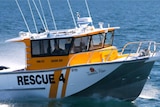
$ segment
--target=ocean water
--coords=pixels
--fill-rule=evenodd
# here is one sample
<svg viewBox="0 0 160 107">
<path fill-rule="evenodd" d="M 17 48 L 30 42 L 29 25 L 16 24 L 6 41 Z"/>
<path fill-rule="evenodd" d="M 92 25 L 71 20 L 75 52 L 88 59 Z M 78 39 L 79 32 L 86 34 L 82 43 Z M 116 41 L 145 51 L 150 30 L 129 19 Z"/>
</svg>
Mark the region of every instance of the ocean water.
<svg viewBox="0 0 160 107">
<path fill-rule="evenodd" d="M 112 26 L 118 26 L 121 28 L 115 32 L 115 36 L 114 43 L 120 49 L 125 43 L 133 41 L 148 40 L 153 40 L 160 43 L 160 0 L 88 0 L 88 3 L 93 21 L 93 24 L 97 27 L 99 22 L 104 22 L 105 27 L 109 25 Z M 0 107 L 160 107 L 160 62 L 156 62 L 152 70 L 148 80 L 141 94 L 135 101 L 131 102 L 126 102 L 116 99 L 105 96 L 107 97 L 103 99 L 95 98 L 68 98 L 56 100 L 42 100 L 44 99 L 36 100 L 30 100 L 24 101 L 23 99 L 19 100 L 11 101 L 0 101 Z M 22 60 L 24 57 L 24 50 L 21 50 L 22 46 L 15 44 L 5 43 L 6 40 L 10 38 L 17 37 L 20 30 L 21 31 L 27 31 L 26 25 L 25 25 L 21 15 L 16 4 L 15 0 L 0 0 L 0 60 L 1 58 L 0 64 L 4 63 L 9 64 L 11 62 L 16 60 L 16 64 L 12 66 L 17 66 L 26 63 Z M 67 0 L 50 0 L 57 26 L 57 30 L 58 29 L 70 28 L 75 27 L 67 4 Z M 79 12 L 81 16 L 88 16 L 87 10 L 85 6 L 85 0 L 70 0 L 71 6 L 73 10 L 74 16 L 76 16 L 76 12 Z M 23 12 L 31 32 L 36 32 L 29 9 L 27 4 L 27 0 L 18 0 Z M 54 28 L 48 6 L 46 0 L 41 0 L 43 5 L 44 11 L 48 25 L 49 30 Z M 33 8 L 36 20 L 37 20 L 38 29 L 40 30 L 44 26 L 40 23 L 40 19 L 37 14 L 35 8 Z M 19 58 L 14 56 L 19 52 Z M 8 60 L 7 57 L 13 57 Z M 36 3 L 39 0 L 35 0 Z"/>
</svg>

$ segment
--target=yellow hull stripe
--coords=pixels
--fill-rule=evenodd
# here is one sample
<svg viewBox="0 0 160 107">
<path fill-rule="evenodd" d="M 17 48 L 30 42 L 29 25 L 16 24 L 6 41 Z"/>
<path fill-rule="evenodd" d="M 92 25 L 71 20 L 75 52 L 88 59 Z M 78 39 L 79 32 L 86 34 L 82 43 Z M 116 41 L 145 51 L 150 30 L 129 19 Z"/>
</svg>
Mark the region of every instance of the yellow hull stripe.
<svg viewBox="0 0 160 107">
<path fill-rule="evenodd" d="M 50 89 L 49 98 L 56 98 L 58 89 L 59 82 L 59 78 L 61 74 L 62 71 L 60 70 L 56 70 L 58 71 L 54 71 L 54 77 L 55 83 L 53 84 L 51 84 Z"/>
<path fill-rule="evenodd" d="M 63 84 L 61 97 L 63 97 L 61 98 L 65 97 L 67 85 L 68 83 L 68 78 L 70 73 L 70 69 L 68 68 L 65 75 L 65 83 Z"/>
</svg>

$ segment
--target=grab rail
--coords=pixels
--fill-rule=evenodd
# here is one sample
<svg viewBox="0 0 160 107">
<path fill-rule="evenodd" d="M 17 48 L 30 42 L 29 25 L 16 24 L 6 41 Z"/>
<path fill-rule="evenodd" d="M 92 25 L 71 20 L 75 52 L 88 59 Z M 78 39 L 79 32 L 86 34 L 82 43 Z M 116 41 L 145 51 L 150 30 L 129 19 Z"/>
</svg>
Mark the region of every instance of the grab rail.
<svg viewBox="0 0 160 107">
<path fill-rule="evenodd" d="M 124 47 L 122 48 L 121 54 L 123 54 L 127 47 L 131 45 L 137 44 L 138 46 L 137 49 L 135 50 L 136 52 L 135 53 L 139 53 L 141 48 L 142 49 L 144 45 L 143 44 L 148 44 L 147 48 L 144 48 L 148 50 L 151 51 L 151 48 L 153 46 L 153 52 L 156 52 L 157 51 L 157 45 L 160 45 L 160 43 L 157 43 L 155 41 L 137 41 L 137 42 L 130 42 L 125 45 L 124 45 Z M 146 47 L 146 45 L 145 46 Z M 134 49 L 135 49 L 135 48 Z"/>
<path fill-rule="evenodd" d="M 108 60 L 113 52 L 113 51 L 118 50 L 116 48 L 114 49 L 103 49 L 105 50 L 101 49 L 103 50 L 98 50 L 90 52 L 78 53 L 72 56 L 68 62 L 67 66 L 70 66 L 72 60 L 76 57 L 78 56 L 76 55 L 82 55 L 83 54 L 87 56 L 87 54 L 89 54 L 87 59 L 86 57 L 86 59 L 88 60 L 84 61 L 84 63 L 88 64 L 89 62 L 90 64 L 93 59 L 95 53 L 96 54 L 98 52 L 102 52 L 98 54 L 101 55 L 99 54 L 103 54 L 102 53 L 107 51 L 107 50 L 111 51 L 107 54 L 109 55 L 104 59 Z M 102 58 L 101 58 L 101 60 L 105 60 Z M 100 59 L 100 56 L 99 57 Z M 82 57 L 82 59 L 83 59 L 83 58 Z M 101 61 L 101 62 L 102 62 L 103 61 Z"/>
<path fill-rule="evenodd" d="M 78 53 L 72 56 L 68 62 L 67 66 L 71 66 L 70 65 L 72 62 L 73 61 L 78 62 L 76 63 L 73 62 L 73 66 L 74 64 L 85 64 L 97 62 L 103 62 L 110 61 L 114 60 L 114 54 L 112 57 L 113 52 L 116 51 L 118 56 L 119 55 L 126 56 L 124 60 L 126 60 L 130 57 L 136 57 L 136 55 L 132 55 L 137 53 L 137 57 L 141 57 L 140 54 L 141 50 L 145 50 L 146 54 L 141 56 L 154 56 L 155 53 L 159 50 L 160 50 L 160 47 L 159 48 L 158 50 L 157 48 L 158 44 L 160 46 L 160 44 L 160 43 L 156 43 L 155 41 L 138 41 L 136 42 L 130 42 L 124 45 L 122 49 L 118 52 L 117 48 L 113 47 L 106 49 L 107 48 L 103 49 L 90 52 L 88 52 Z M 130 49 L 126 54 L 124 53 L 127 49 L 128 46 L 134 45 L 135 43 L 137 46 L 137 48 L 133 48 L 134 47 L 130 48 Z M 84 60 L 83 58 L 83 55 L 86 56 Z M 132 49 L 134 49 L 135 52 L 132 52 Z M 77 58 L 75 61 L 74 58 L 75 58 L 77 57 Z M 79 62 L 78 59 L 82 61 Z M 96 58 L 97 58 L 97 60 L 93 59 Z M 98 58 L 96 57 L 94 56 L 98 56 Z M 103 56 L 104 54 L 105 56 L 105 57 Z M 112 58 L 113 56 L 113 60 Z M 101 57 L 101 61 L 100 60 Z M 149 45 L 146 45 L 147 44 Z M 153 54 L 150 54 L 151 53 Z"/>
</svg>

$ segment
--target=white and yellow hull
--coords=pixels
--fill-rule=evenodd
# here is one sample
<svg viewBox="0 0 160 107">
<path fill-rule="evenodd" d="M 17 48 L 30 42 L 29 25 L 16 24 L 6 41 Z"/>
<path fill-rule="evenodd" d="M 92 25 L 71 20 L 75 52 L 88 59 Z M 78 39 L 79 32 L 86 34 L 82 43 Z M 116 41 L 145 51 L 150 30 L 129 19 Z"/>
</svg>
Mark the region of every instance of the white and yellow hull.
<svg viewBox="0 0 160 107">
<path fill-rule="evenodd" d="M 104 62 L 106 63 L 89 64 L 77 66 L 68 67 L 56 69 L 43 71 L 27 71 L 21 70 L 13 72 L 5 72 L 0 74 L 0 95 L 1 93 L 0 100 L 11 99 L 17 99 L 24 98 L 22 99 L 43 98 L 51 98 L 56 99 L 71 96 L 73 95 L 78 96 L 90 97 L 95 95 L 99 95 L 101 97 L 111 96 L 125 100 L 133 100 L 138 97 L 147 79 L 155 60 L 147 58 L 140 59 L 132 60 L 109 62 L 111 63 Z M 125 92 L 130 89 L 130 92 Z"/>
</svg>

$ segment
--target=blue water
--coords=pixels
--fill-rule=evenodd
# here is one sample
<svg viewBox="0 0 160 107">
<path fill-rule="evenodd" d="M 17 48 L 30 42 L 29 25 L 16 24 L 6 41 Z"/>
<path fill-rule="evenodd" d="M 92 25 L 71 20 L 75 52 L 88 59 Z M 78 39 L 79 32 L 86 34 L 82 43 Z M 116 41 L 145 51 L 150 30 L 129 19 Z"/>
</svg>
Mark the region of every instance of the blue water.
<svg viewBox="0 0 160 107">
<path fill-rule="evenodd" d="M 115 31 L 115 38 L 114 43 L 118 48 L 122 47 L 126 43 L 131 41 L 150 40 L 155 40 L 156 42 L 160 42 L 160 0 L 88 0 L 88 2 L 92 17 L 94 22 L 93 22 L 96 27 L 98 26 L 98 22 L 104 22 L 105 28 L 109 23 L 111 27 L 112 26 L 118 26 L 122 29 Z M 152 70 L 149 78 L 140 96 L 136 100 L 132 102 L 128 102 L 120 101 L 116 99 L 107 97 L 103 99 L 95 98 L 69 98 L 58 100 L 45 100 L 41 99 L 37 101 L 32 100 L 28 101 L 23 101 L 23 99 L 19 101 L 0 101 L 0 106 L 5 107 L 65 107 L 159 107 L 160 105 L 160 62 L 156 62 Z M 0 0 L 0 44 L 1 46 L 0 51 L 0 55 L 4 57 L 9 57 L 5 54 L 10 48 L 3 42 L 6 40 L 18 36 L 19 31 L 27 31 L 26 27 L 21 16 L 17 6 L 14 0 Z M 58 29 L 65 28 L 70 28 L 75 27 L 67 4 L 67 0 L 51 0 L 51 2 Z M 77 11 L 79 12 L 81 16 L 88 16 L 84 0 L 70 0 L 73 11 L 75 16 Z M 26 18 L 30 28 L 31 32 L 35 32 L 35 30 L 29 9 L 27 4 L 27 0 L 19 0 L 21 6 Z M 49 29 L 54 29 L 50 16 L 49 11 L 46 0 L 42 0 L 48 24 Z M 17 47 L 10 50 L 17 52 L 20 47 L 15 45 Z M 43 27 L 41 23 L 37 23 L 39 26 L 38 30 Z M 19 61 L 19 59 L 13 57 L 13 59 L 9 59 L 12 61 L 15 60 Z M 39 20 L 38 16 L 36 20 Z"/>
</svg>

